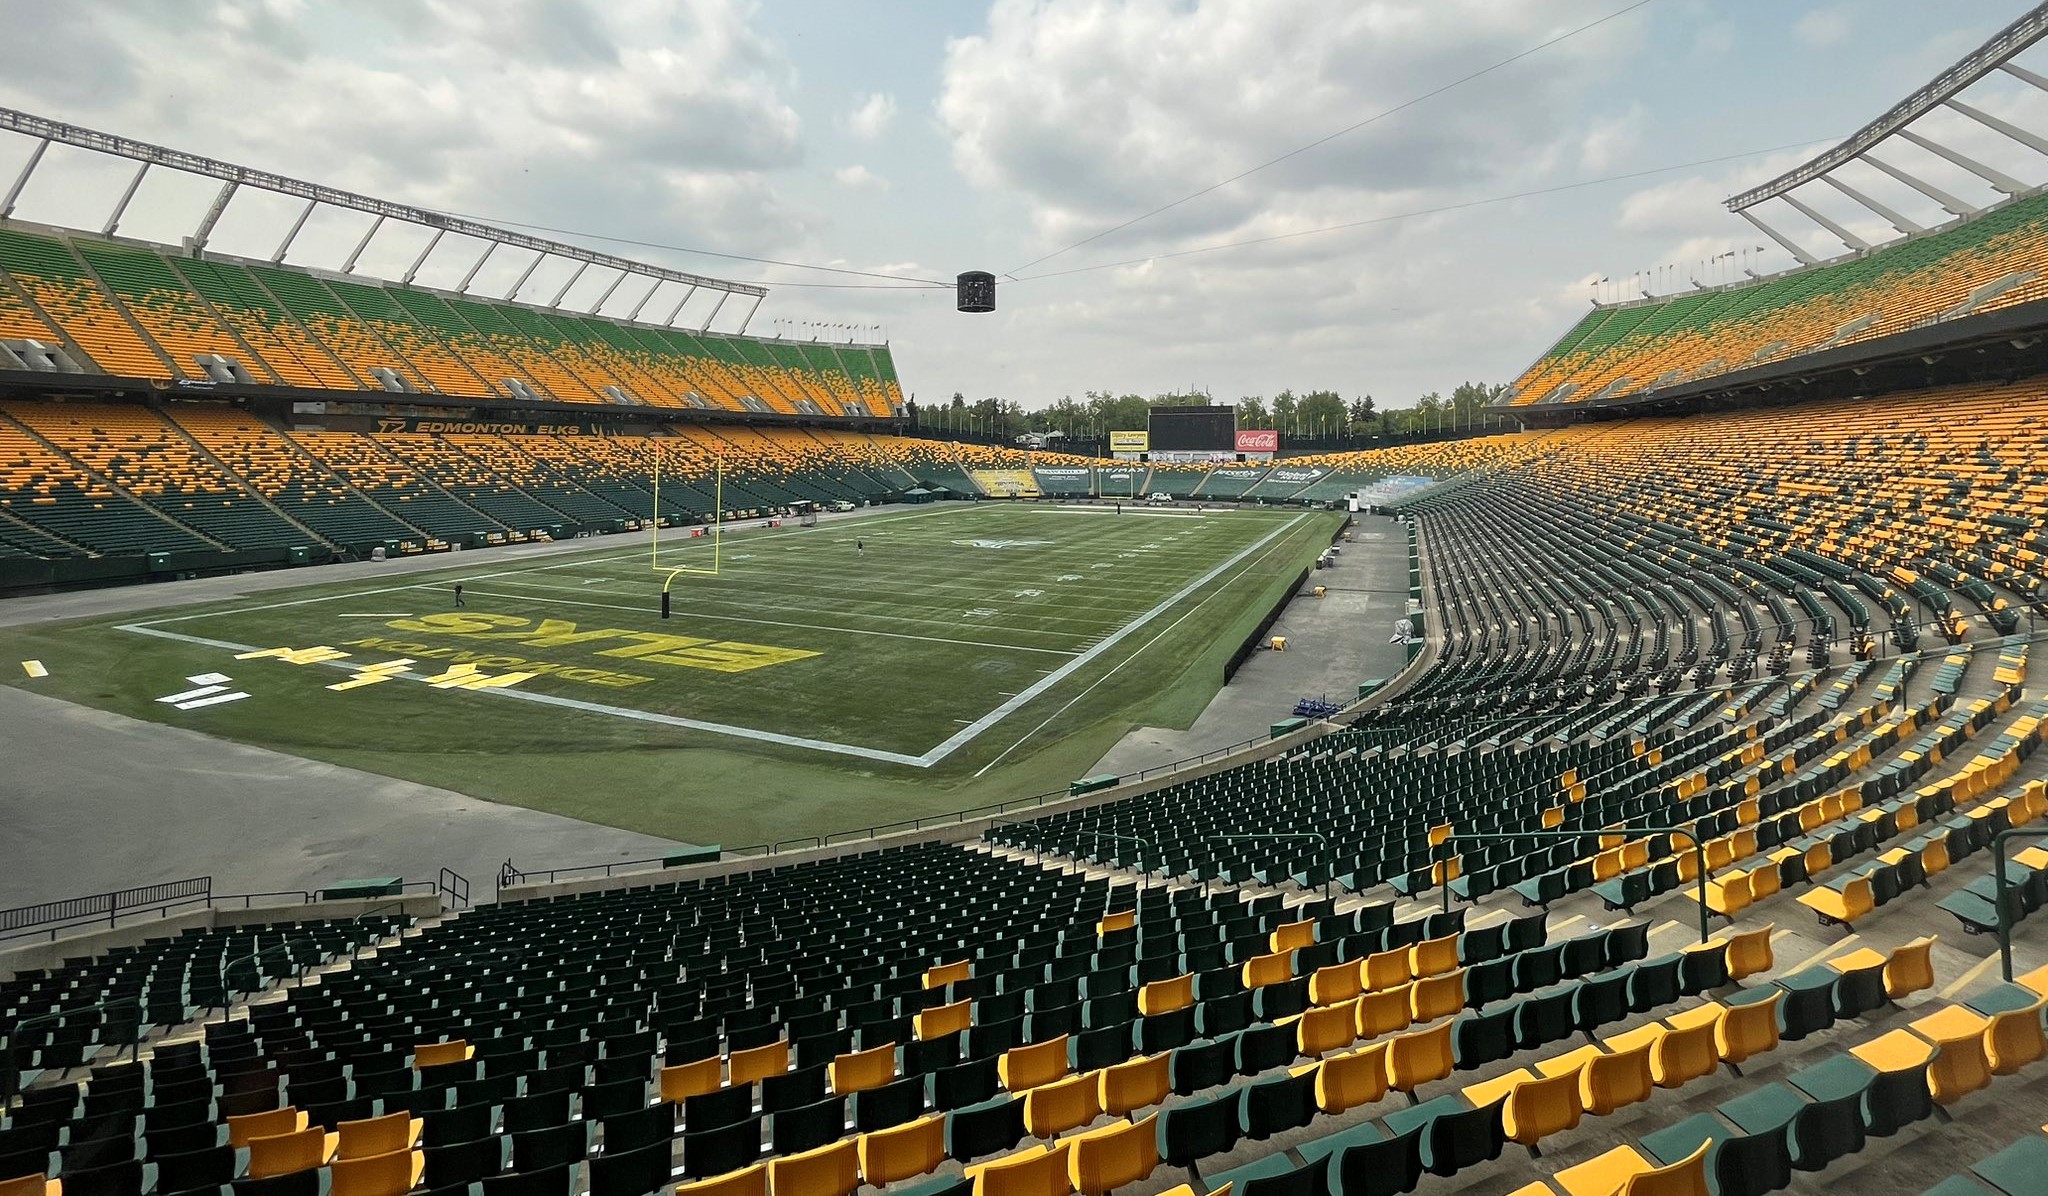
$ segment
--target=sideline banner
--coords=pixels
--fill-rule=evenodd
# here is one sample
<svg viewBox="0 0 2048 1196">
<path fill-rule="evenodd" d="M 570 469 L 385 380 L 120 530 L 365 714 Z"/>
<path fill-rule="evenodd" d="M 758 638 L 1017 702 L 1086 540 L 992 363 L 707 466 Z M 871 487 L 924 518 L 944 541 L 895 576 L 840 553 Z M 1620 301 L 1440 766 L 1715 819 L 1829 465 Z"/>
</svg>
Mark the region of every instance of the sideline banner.
<svg viewBox="0 0 2048 1196">
<path fill-rule="evenodd" d="M 479 420 L 459 420 L 436 417 L 378 417 L 374 431 L 381 433 L 413 432 L 439 434 L 489 434 L 590 435 L 601 434 L 592 426 L 581 422 L 537 423 Z"/>
</svg>

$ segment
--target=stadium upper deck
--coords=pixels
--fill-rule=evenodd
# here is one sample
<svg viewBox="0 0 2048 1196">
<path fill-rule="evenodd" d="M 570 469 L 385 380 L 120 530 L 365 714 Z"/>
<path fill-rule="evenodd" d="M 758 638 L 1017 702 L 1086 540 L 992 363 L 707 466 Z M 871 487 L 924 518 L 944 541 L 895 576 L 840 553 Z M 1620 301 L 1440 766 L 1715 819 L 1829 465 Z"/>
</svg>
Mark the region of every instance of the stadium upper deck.
<svg viewBox="0 0 2048 1196">
<path fill-rule="evenodd" d="M 801 343 L 700 332 L 269 265 L 180 255 L 172 250 L 65 231 L 0 227 L 0 347 L 0 369 L 27 365 L 20 341 L 61 348 L 79 368 L 129 378 L 207 383 L 220 380 L 313 390 L 439 395 L 485 402 L 590 404 L 834 417 L 886 415 L 903 400 L 889 349 L 883 345 Z"/>
</svg>

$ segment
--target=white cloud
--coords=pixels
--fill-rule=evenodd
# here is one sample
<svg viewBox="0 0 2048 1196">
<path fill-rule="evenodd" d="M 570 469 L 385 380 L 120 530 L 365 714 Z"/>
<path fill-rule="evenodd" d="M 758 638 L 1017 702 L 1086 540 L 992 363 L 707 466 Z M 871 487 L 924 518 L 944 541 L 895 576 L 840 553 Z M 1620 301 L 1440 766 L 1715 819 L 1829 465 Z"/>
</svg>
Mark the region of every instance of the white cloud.
<svg viewBox="0 0 2048 1196">
<path fill-rule="evenodd" d="M 1639 144 L 1647 124 L 1647 111 L 1639 101 L 1618 116 L 1594 118 L 1583 132 L 1579 149 L 1579 163 L 1589 174 L 1604 174 L 1614 169 L 1618 163 L 1627 160 Z"/>
<path fill-rule="evenodd" d="M 1439 0 L 1431 4 L 1313 0 L 1281 5 L 1208 0 L 1190 5 L 1079 0 L 996 0 L 985 33 L 950 42 L 938 111 L 960 172 L 978 186 L 1024 198 L 1044 244 L 1077 239 L 1417 96 L 1484 63 L 1506 58 L 1598 15 L 1596 4 L 1501 5 L 1491 0 Z M 1566 134 L 1573 100 L 1601 76 L 1642 26 L 1615 21 L 1552 47 L 1523 68 L 1501 71 L 1330 142 L 1117 237 L 1120 246 L 1232 230 L 1266 209 L 1321 192 L 1357 198 L 1470 187 L 1499 179 Z"/>
<path fill-rule="evenodd" d="M 1793 26 L 1794 36 L 1807 45 L 1819 48 L 1832 46 L 1841 42 L 1851 33 L 1853 26 L 1848 7 L 1839 5 L 1834 7 L 1817 8 L 1805 13 Z"/>
<path fill-rule="evenodd" d="M 864 165 L 854 164 L 839 169 L 834 172 L 834 178 L 840 185 L 850 188 L 868 188 L 887 190 L 888 186 L 887 181 L 876 175 Z"/>
<path fill-rule="evenodd" d="M 880 137 L 888 128 L 896 114 L 897 106 L 892 94 L 878 92 L 867 95 L 848 117 L 848 127 L 856 136 L 870 140 Z"/>
<path fill-rule="evenodd" d="M 758 31 L 752 0 L 498 0 L 487 7 L 458 0 L 362 0 L 348 9 L 345 36 L 336 37 L 335 10 L 291 0 L 217 0 L 212 21 L 190 21 L 184 8 L 147 5 L 17 5 L 10 9 L 10 30 L 44 49 L 0 76 L 0 103 L 422 206 L 563 226 L 633 230 L 683 242 L 761 246 L 761 227 L 784 210 L 765 177 L 803 162 L 802 124 L 791 102 L 795 74 L 780 50 Z M 94 62 L 90 88 L 35 65 Z M 58 174 L 31 187 L 31 202 L 64 199 Z M 155 64 L 180 62 L 173 76 Z"/>
</svg>

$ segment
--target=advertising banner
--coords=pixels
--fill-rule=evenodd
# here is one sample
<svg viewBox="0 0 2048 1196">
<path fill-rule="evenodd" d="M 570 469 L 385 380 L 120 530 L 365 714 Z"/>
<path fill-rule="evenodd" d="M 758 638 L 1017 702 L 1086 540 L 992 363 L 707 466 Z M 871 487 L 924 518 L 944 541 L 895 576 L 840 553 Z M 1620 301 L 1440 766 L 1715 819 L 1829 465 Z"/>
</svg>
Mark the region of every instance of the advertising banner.
<svg viewBox="0 0 2048 1196">
<path fill-rule="evenodd" d="M 1239 429 L 1235 434 L 1235 451 L 1242 453 L 1272 453 L 1278 450 L 1278 430 Z"/>
<path fill-rule="evenodd" d="M 1109 435 L 1111 452 L 1147 452 L 1149 448 L 1150 436 L 1148 431 L 1111 431 Z"/>
</svg>

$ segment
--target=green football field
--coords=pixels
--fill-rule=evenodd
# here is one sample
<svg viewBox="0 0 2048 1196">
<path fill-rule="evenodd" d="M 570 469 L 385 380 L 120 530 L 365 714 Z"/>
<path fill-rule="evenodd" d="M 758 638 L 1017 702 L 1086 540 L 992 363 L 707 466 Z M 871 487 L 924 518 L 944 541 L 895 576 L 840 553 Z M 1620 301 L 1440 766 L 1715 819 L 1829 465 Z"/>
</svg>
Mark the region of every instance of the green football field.
<svg viewBox="0 0 2048 1196">
<path fill-rule="evenodd" d="M 1338 513 L 1160 510 L 1041 505 L 948 505 L 804 527 L 728 532 L 714 557 L 711 540 L 664 531 L 657 562 L 646 544 L 514 561 L 481 553 L 437 571 L 271 592 L 221 604 L 0 632 L 0 645 L 51 670 L 35 689 L 98 707 L 481 796 L 692 842 L 738 846 L 870 825 L 1046 791 L 1082 774 L 1133 725 L 1187 726 L 1219 685 L 1221 664 L 1343 520 Z M 666 582 L 672 617 L 659 617 Z"/>
</svg>

